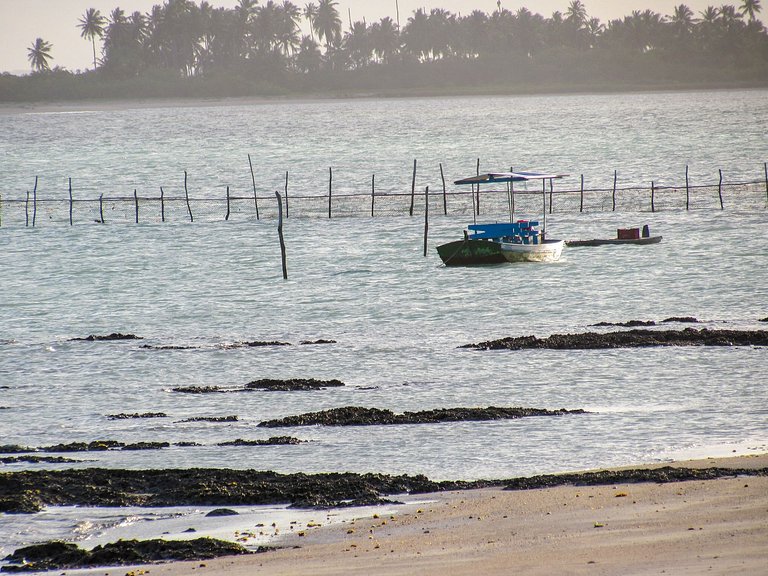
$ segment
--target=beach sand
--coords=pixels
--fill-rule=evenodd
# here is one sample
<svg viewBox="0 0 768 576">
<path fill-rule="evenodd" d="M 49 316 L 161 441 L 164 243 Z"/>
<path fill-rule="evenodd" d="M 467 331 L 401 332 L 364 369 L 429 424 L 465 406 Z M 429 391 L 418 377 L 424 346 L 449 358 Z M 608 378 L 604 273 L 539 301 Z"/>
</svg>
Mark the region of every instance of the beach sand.
<svg viewBox="0 0 768 576">
<path fill-rule="evenodd" d="M 294 534 L 281 541 L 284 548 L 253 556 L 104 570 L 112 576 L 147 570 L 153 576 L 174 576 L 200 574 L 312 576 L 347 574 L 394 576 L 419 575 L 627 575 L 670 574 L 679 575 L 726 574 L 768 575 L 768 477 L 742 477 L 663 484 L 623 484 L 594 487 L 564 487 L 525 491 L 490 489 L 424 495 L 421 505 L 405 507 L 392 516 L 361 518 L 352 523 L 308 529 L 303 535 Z M 768 466 L 768 454 L 684 462 L 674 466 L 755 468 Z"/>
</svg>

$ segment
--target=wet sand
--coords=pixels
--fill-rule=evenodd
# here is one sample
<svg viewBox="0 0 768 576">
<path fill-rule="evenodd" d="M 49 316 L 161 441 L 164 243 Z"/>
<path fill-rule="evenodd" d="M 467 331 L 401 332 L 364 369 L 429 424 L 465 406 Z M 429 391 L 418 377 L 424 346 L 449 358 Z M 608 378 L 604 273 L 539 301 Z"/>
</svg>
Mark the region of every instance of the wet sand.
<svg viewBox="0 0 768 576">
<path fill-rule="evenodd" d="M 349 574 L 393 576 L 420 575 L 546 575 L 735 574 L 768 575 L 768 477 L 745 477 L 663 484 L 622 484 L 594 487 L 564 487 L 523 491 L 488 489 L 425 495 L 420 505 L 408 505 L 393 516 L 361 518 L 352 523 L 308 529 L 303 535 L 293 534 L 281 541 L 283 549 L 253 556 L 139 567 L 155 575 L 229 574 L 233 576 L 268 575 L 326 575 Z M 684 462 L 673 466 L 752 468 L 768 467 L 768 454 Z M 102 574 L 126 574 L 126 568 L 104 568 Z"/>
</svg>

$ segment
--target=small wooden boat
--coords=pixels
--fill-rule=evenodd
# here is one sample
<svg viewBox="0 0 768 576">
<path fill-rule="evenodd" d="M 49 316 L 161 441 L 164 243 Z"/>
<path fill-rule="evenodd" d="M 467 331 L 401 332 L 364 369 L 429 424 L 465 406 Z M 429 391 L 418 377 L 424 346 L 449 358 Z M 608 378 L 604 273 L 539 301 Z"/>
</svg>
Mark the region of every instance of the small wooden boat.
<svg viewBox="0 0 768 576">
<path fill-rule="evenodd" d="M 565 242 L 567 247 L 590 247 L 606 245 L 644 245 L 657 244 L 662 241 L 663 236 L 650 236 L 649 226 L 644 225 L 641 236 L 639 228 L 621 229 L 617 229 L 617 238 L 607 239 L 577 240 L 569 240 Z"/>
<path fill-rule="evenodd" d="M 436 248 L 445 266 L 459 266 L 493 264 L 509 262 L 551 262 L 559 259 L 565 244 L 563 240 L 546 238 L 546 220 L 544 220 L 544 229 L 539 231 L 539 221 L 519 220 L 515 222 L 502 223 L 498 222 L 480 224 L 476 223 L 468 225 L 464 233 L 464 239 L 442 244 Z M 502 173 L 490 173 L 456 181 L 457 185 L 479 185 L 483 183 L 502 183 L 538 180 L 544 181 L 563 177 L 563 175 L 522 172 L 506 172 Z"/>
</svg>

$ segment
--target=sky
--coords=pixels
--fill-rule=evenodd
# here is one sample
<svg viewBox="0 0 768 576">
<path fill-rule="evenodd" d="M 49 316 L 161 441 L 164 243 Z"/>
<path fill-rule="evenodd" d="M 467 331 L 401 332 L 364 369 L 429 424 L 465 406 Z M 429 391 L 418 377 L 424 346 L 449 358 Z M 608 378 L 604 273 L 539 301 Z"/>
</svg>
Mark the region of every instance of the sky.
<svg viewBox="0 0 768 576">
<path fill-rule="evenodd" d="M 0 20 L 3 24 L 3 31 L 0 35 L 0 73 L 25 74 L 31 71 L 26 51 L 39 36 L 51 44 L 52 66 L 60 66 L 72 71 L 83 70 L 92 66 L 92 50 L 90 42 L 80 37 L 78 21 L 88 8 L 97 8 L 105 17 L 117 6 L 130 15 L 133 11 L 149 12 L 153 5 L 162 4 L 164 0 L 0 0 Z M 350 11 L 353 22 L 364 19 L 369 23 L 388 16 L 396 21 L 396 12 L 399 7 L 401 25 L 405 24 L 409 16 L 418 8 L 444 8 L 456 14 L 467 14 L 477 9 L 490 13 L 497 9 L 497 0 L 336 0 L 346 28 Z M 684 1 L 697 15 L 709 5 L 732 4 L 738 7 L 741 0 L 583 0 L 590 17 L 597 17 L 603 22 L 630 14 L 634 10 L 650 9 L 665 15 L 672 14 L 675 5 Z M 502 8 L 514 11 L 522 7 L 548 17 L 555 11 L 565 12 L 570 0 L 502 0 Z M 236 0 L 208 0 L 212 6 L 231 8 L 236 4 Z M 302 8 L 309 0 L 293 0 Z"/>
</svg>

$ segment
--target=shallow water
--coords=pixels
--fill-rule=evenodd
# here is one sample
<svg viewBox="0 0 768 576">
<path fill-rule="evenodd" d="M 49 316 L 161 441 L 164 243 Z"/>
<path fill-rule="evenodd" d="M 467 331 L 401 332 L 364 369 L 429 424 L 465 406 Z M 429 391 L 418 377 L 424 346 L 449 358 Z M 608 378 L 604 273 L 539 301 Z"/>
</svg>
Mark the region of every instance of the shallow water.
<svg viewBox="0 0 768 576">
<path fill-rule="evenodd" d="M 566 248 L 560 263 L 451 269 L 442 267 L 434 246 L 460 237 L 466 217 L 432 216 L 428 256 L 423 258 L 423 219 L 403 217 L 287 220 L 285 226 L 289 279 L 283 281 L 274 219 L 154 224 L 3 226 L 0 230 L 0 444 L 39 446 L 93 440 L 195 442 L 203 445 L 159 450 L 71 453 L 77 464 L 5 464 L 1 470 L 99 466 L 133 468 L 224 466 L 294 472 L 346 471 L 424 474 L 434 479 L 498 478 L 705 455 L 765 450 L 768 443 L 768 398 L 765 348 L 667 348 L 634 350 L 481 352 L 457 348 L 463 344 L 508 336 L 580 332 L 599 321 L 660 320 L 673 316 L 695 316 L 708 328 L 767 329 L 759 320 L 768 316 L 768 257 L 765 207 L 751 211 L 721 210 L 553 214 L 547 218 L 548 235 L 570 239 L 614 236 L 616 228 L 647 224 L 664 242 L 644 247 Z M 117 111 L 67 115 L 0 116 L 0 170 L 10 195 L 29 186 L 29 174 L 41 172 L 41 196 L 62 185 L 74 167 L 85 191 L 158 186 L 188 167 L 210 191 L 237 175 L 251 185 L 242 161 L 247 148 L 280 179 L 287 164 L 301 169 L 310 190 L 332 159 L 355 176 L 341 180 L 350 192 L 374 165 L 389 173 L 393 192 L 409 186 L 412 156 L 474 170 L 474 158 L 535 168 L 612 175 L 616 165 L 630 182 L 675 179 L 687 161 L 697 178 L 724 164 L 736 178 L 753 179 L 767 154 L 768 98 L 758 92 L 369 101 Z M 407 410 L 486 405 L 586 409 L 588 415 L 492 422 L 358 428 L 257 429 L 260 420 L 348 405 Z M 187 395 L 171 391 L 178 386 L 240 386 L 259 378 L 339 378 L 347 386 L 316 392 Z M 309 442 L 295 446 L 218 447 L 224 440 L 265 438 L 285 433 Z M 71 339 L 117 332 L 137 334 L 141 341 L 88 342 Z M 110 420 L 109 414 L 165 411 L 167 418 Z M 253 340 L 289 342 L 292 346 L 231 348 L 227 344 Z M 189 417 L 238 415 L 237 423 L 180 422 Z M 469 117 L 463 127 L 485 122 L 482 134 L 455 128 L 461 115 Z M 513 128 L 495 129 L 501 113 L 512 119 Z M 33 541 L 45 534 L 31 527 L 20 541 Z M 194 347 L 174 350 L 144 349 L 143 344 Z M 299 345 L 322 338 L 337 344 Z"/>
</svg>

